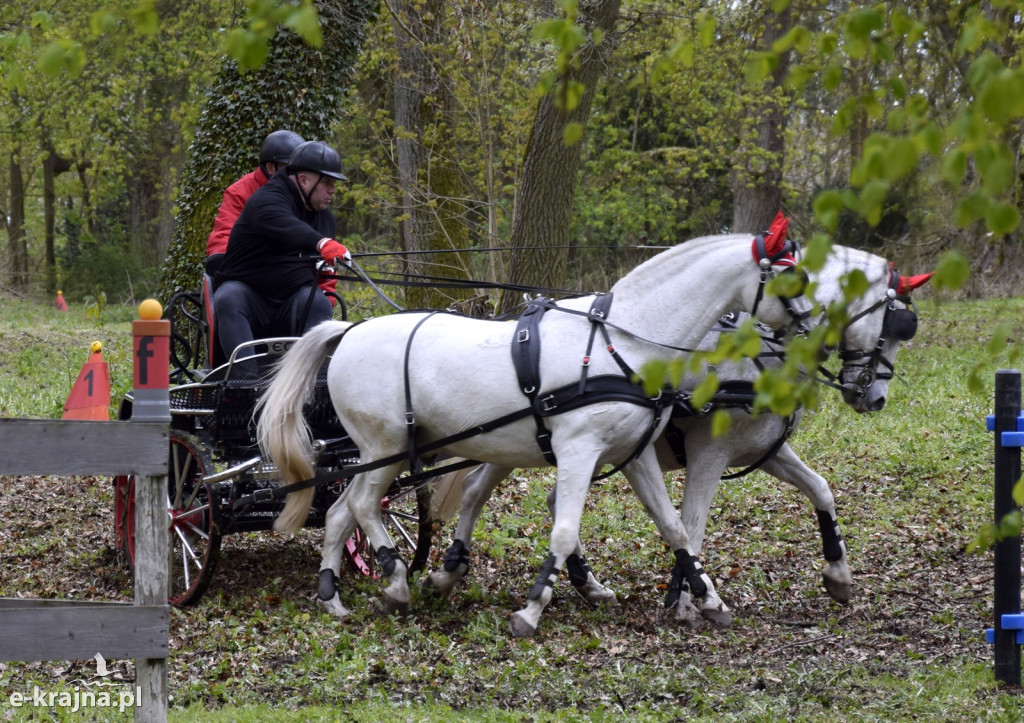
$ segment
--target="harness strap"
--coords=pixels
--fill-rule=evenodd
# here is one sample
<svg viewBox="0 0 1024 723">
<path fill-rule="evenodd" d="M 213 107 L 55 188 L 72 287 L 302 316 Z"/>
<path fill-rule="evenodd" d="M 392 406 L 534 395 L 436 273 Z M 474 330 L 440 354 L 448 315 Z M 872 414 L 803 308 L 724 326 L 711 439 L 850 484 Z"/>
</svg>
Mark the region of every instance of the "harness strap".
<svg viewBox="0 0 1024 723">
<path fill-rule="evenodd" d="M 540 349 L 539 322 L 549 308 L 550 300 L 541 296 L 536 302 L 530 304 L 518 320 L 511 351 L 513 363 L 521 390 L 530 402 L 531 408 L 536 410 L 536 401 L 541 383 L 539 367 Z M 542 416 L 535 411 L 534 416 L 537 429 L 536 440 L 546 461 L 553 466 L 557 464 L 551 441 L 551 433 L 543 421 Z"/>
<path fill-rule="evenodd" d="M 433 311 L 418 321 L 407 339 L 404 362 L 404 389 L 406 408 L 406 423 L 408 442 L 409 469 L 414 475 L 421 470 L 420 458 L 417 452 L 415 437 L 416 433 L 415 418 L 412 405 L 410 377 L 410 355 L 412 343 L 417 332 L 425 322 L 438 312 Z"/>
</svg>

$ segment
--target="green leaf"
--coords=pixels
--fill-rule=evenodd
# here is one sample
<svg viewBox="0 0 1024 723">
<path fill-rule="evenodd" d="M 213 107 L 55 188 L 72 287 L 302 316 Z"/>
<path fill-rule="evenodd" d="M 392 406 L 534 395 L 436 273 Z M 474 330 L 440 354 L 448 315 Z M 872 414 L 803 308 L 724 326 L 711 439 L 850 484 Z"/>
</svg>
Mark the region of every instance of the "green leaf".
<svg viewBox="0 0 1024 723">
<path fill-rule="evenodd" d="M 642 365 L 641 372 L 644 392 L 649 396 L 654 397 L 664 385 L 666 379 L 668 366 L 667 362 L 662 359 L 654 359 Z"/>
<path fill-rule="evenodd" d="M 715 438 L 723 435 L 728 434 L 731 429 L 732 422 L 732 418 L 725 409 L 716 409 L 712 415 L 712 434 Z"/>
<path fill-rule="evenodd" d="M 1005 322 L 996 327 L 993 332 L 993 335 L 985 347 L 985 354 L 991 358 L 994 358 L 1003 352 L 1007 346 L 1007 340 L 1012 328 L 1009 323 Z"/>
<path fill-rule="evenodd" d="M 37 11 L 32 14 L 30 21 L 30 27 L 48 30 L 53 27 L 53 17 L 49 12 L 43 11 Z"/>
<path fill-rule="evenodd" d="M 843 74 L 843 70 L 840 64 L 831 64 L 825 68 L 823 75 L 823 84 L 826 90 L 830 92 L 835 92 L 842 82 Z"/>
<path fill-rule="evenodd" d="M 1020 507 L 1024 507 L 1024 477 L 1015 483 L 1012 492 L 1012 496 L 1015 503 Z"/>
<path fill-rule="evenodd" d="M 1012 233 L 1020 226 L 1021 218 L 1019 210 L 1013 204 L 1003 201 L 995 201 L 989 205 L 985 215 L 986 224 L 989 230 L 998 235 L 1006 235 Z"/>
<path fill-rule="evenodd" d="M 577 122 L 567 123 L 563 131 L 563 137 L 564 143 L 568 146 L 573 146 L 581 140 L 584 134 L 584 126 L 580 123 Z"/>
<path fill-rule="evenodd" d="M 6 90 L 18 92 L 20 94 L 25 94 L 27 91 L 27 85 L 24 73 L 20 67 L 16 65 L 11 65 L 4 76 L 3 81 L 3 85 Z"/>
<path fill-rule="evenodd" d="M 713 396 L 719 387 L 719 381 L 716 373 L 712 372 L 705 376 L 692 392 L 691 402 L 696 409 L 700 409 L 711 402 Z"/>
<path fill-rule="evenodd" d="M 978 220 L 985 217 L 990 203 L 990 196 L 979 191 L 975 191 L 958 199 L 954 209 L 954 219 L 958 226 L 964 228 Z"/>
<path fill-rule="evenodd" d="M 710 48 L 716 42 L 717 25 L 717 21 L 715 17 L 711 15 L 704 15 L 699 19 L 698 26 L 698 37 L 702 48 Z"/>
<path fill-rule="evenodd" d="M 871 226 L 875 226 L 880 222 L 885 201 L 891 186 L 887 180 L 877 179 L 870 181 L 864 185 L 859 194 L 858 210 Z"/>
<path fill-rule="evenodd" d="M 993 195 L 998 195 L 1010 188 L 1016 181 L 1014 154 L 1005 143 L 993 140 L 980 147 L 975 155 L 979 173 L 982 178 L 983 186 L 986 192 Z"/>
<path fill-rule="evenodd" d="M 64 63 L 66 54 L 64 49 L 59 42 L 53 42 L 46 47 L 41 54 L 38 61 L 38 66 L 41 72 L 48 76 L 53 77 L 59 74 L 64 67 Z"/>
<path fill-rule="evenodd" d="M 962 146 L 956 146 L 946 152 L 941 161 L 941 168 L 940 172 L 942 179 L 954 187 L 959 186 L 967 170 L 968 162 L 968 154 L 963 150 Z"/>
<path fill-rule="evenodd" d="M 810 270 L 815 271 L 819 270 L 823 267 L 832 248 L 833 242 L 830 235 L 821 233 L 815 233 L 812 237 L 809 243 L 806 244 L 803 258 L 801 265 Z"/>
<path fill-rule="evenodd" d="M 1014 509 L 1006 514 L 999 521 L 996 536 L 997 541 L 1017 537 L 1021 534 L 1022 526 L 1022 518 L 1020 509 Z"/>
<path fill-rule="evenodd" d="M 746 64 L 746 82 L 752 86 L 756 86 L 760 84 L 768 77 L 771 72 L 771 57 L 768 53 L 762 52 L 752 52 L 749 57 Z"/>
<path fill-rule="evenodd" d="M 323 47 L 323 38 L 318 14 L 314 5 L 308 4 L 300 7 L 289 13 L 282 23 L 292 30 L 302 38 L 309 45 L 316 48 Z"/>
<path fill-rule="evenodd" d="M 860 269 L 853 269 L 842 276 L 843 299 L 848 302 L 860 297 L 867 291 L 870 285 L 864 272 Z"/>
<path fill-rule="evenodd" d="M 947 251 L 940 259 L 935 274 L 930 282 L 938 289 L 956 290 L 962 287 L 968 278 L 970 273 L 968 260 L 963 254 L 957 251 Z"/>
<path fill-rule="evenodd" d="M 832 234 L 836 231 L 841 213 L 845 207 L 842 194 L 834 189 L 820 192 L 814 199 L 813 208 L 816 220 Z"/>
<path fill-rule="evenodd" d="M 861 39 L 867 38 L 872 32 L 880 30 L 884 27 L 884 18 L 881 12 L 874 8 L 863 8 L 850 15 L 846 24 L 846 29 L 851 37 Z"/>
<path fill-rule="evenodd" d="M 1001 126 L 1012 119 L 1020 118 L 1024 111 L 1024 75 L 1017 69 L 1003 69 L 999 72 L 988 76 L 988 81 L 984 85 L 978 100 L 979 105 L 985 115 L 991 120 Z"/>
</svg>

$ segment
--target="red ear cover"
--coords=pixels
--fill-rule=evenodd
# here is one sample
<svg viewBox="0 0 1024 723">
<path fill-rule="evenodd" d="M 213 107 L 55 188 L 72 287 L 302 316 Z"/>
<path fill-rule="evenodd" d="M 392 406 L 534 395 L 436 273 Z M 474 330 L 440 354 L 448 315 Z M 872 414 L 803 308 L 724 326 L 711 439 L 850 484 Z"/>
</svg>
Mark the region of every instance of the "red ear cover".
<svg viewBox="0 0 1024 723">
<path fill-rule="evenodd" d="M 933 276 L 935 272 L 928 273 L 909 277 L 904 276 L 900 276 L 897 284 L 896 293 L 903 295 L 908 295 L 913 290 L 923 285 Z"/>
<path fill-rule="evenodd" d="M 768 232 L 765 237 L 765 249 L 768 255 L 774 255 L 782 251 L 787 238 L 789 219 L 779 211 L 769 228 Z"/>
</svg>

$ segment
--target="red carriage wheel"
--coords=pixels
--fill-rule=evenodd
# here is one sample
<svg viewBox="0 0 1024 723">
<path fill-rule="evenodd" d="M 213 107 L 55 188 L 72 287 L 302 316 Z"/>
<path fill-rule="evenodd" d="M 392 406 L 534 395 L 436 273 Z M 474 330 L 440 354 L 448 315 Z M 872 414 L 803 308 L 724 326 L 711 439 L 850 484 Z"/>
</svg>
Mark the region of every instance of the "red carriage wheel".
<svg viewBox="0 0 1024 723">
<path fill-rule="evenodd" d="M 221 535 L 219 500 L 215 489 L 203 481 L 203 477 L 212 473 L 213 464 L 201 443 L 192 436 L 171 430 L 168 472 L 168 534 L 170 574 L 168 596 L 170 604 L 177 606 L 191 605 L 198 601 L 211 581 L 220 549 Z M 129 563 L 135 568 L 134 476 L 115 479 L 115 526 L 120 528 L 120 546 L 126 550 Z"/>
<path fill-rule="evenodd" d="M 428 488 L 407 488 L 382 500 L 382 518 L 394 546 L 407 562 L 409 574 L 425 569 L 431 552 L 433 522 L 430 506 L 430 492 Z M 374 557 L 368 550 L 368 542 L 362 530 L 358 528 L 345 545 L 344 555 L 357 574 L 376 576 Z"/>
</svg>

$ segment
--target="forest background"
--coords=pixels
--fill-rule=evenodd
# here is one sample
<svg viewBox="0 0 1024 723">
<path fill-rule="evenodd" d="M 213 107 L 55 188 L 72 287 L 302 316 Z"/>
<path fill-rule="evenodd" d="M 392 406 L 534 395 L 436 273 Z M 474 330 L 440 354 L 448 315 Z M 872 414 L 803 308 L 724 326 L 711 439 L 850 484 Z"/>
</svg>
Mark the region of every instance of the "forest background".
<svg viewBox="0 0 1024 723">
<path fill-rule="evenodd" d="M 358 253 L 375 252 L 374 270 L 584 289 L 603 289 L 638 258 L 621 249 L 671 245 L 694 236 L 731 230 L 762 231 L 780 207 L 793 219 L 790 235 L 813 246 L 835 241 L 889 256 L 907 273 L 939 267 L 938 283 L 968 296 L 1016 293 L 1020 284 L 1021 120 L 1024 115 L 1020 2 L 897 2 L 622 0 L 384 0 L 221 3 L 180 0 L 66 0 L 47 5 L 7 2 L 0 10 L 0 142 L 0 209 L 8 251 L 0 261 L 0 290 L 16 298 L 52 295 L 60 287 L 71 301 L 118 303 L 195 287 L 202 264 L 203 246 L 225 185 L 255 167 L 258 144 L 268 131 L 285 126 L 338 147 L 350 182 L 336 200 L 340 239 Z M 451 293 L 409 290 L 408 306 L 446 306 Z M 460 249 L 496 249 L 507 251 L 467 254 Z"/>
</svg>

